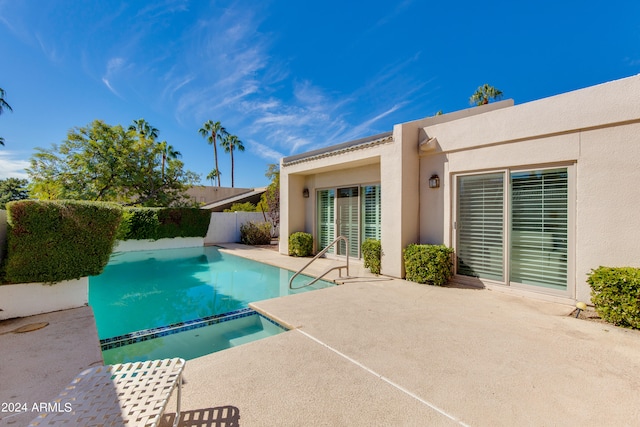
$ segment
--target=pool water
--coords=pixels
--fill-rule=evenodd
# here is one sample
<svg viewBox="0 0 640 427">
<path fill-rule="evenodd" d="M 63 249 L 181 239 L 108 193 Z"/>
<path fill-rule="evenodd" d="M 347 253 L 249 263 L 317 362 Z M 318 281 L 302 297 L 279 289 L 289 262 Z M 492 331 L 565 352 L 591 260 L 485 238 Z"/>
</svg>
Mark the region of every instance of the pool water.
<svg viewBox="0 0 640 427">
<path fill-rule="evenodd" d="M 197 328 L 182 330 L 176 333 L 169 331 L 161 332 L 150 338 L 123 345 L 116 340 L 103 345 L 103 358 L 105 364 L 125 363 L 127 362 L 178 357 L 188 360 L 264 338 L 276 335 L 287 330 L 257 313 L 247 309 L 246 316 L 241 316 L 234 319 Z"/>
<path fill-rule="evenodd" d="M 198 247 L 194 248 L 115 253 L 101 275 L 89 277 L 89 303 L 93 308 L 99 337 L 102 343 L 115 337 L 150 336 L 148 331 L 178 326 L 190 322 L 213 331 L 223 323 L 229 323 L 218 334 L 230 334 L 227 330 L 235 324 L 240 331 L 250 335 L 255 333 L 244 324 L 249 320 L 238 323 L 234 320 L 212 324 L 199 320 L 215 318 L 224 314 L 247 308 L 251 302 L 333 286 L 332 282 L 318 281 L 314 285 L 292 290 L 287 286 L 293 272 L 222 252 L 216 247 Z M 169 343 L 183 338 L 173 336 L 196 330 L 185 331 L 147 340 L 126 346 L 139 345 L 165 347 Z M 294 280 L 294 289 L 310 282 L 312 278 L 301 275 Z M 256 315 L 253 326 L 264 328 L 263 321 L 270 322 Z M 200 341 L 214 332 L 202 331 L 198 337 Z M 208 348 L 218 348 L 217 344 L 211 344 Z M 266 330 L 273 330 L 268 325 Z"/>
</svg>

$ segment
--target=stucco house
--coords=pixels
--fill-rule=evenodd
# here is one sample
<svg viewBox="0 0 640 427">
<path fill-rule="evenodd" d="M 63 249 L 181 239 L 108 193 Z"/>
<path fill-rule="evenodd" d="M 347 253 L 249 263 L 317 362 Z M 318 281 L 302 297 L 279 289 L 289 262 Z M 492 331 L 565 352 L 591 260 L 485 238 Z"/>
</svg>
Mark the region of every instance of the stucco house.
<svg viewBox="0 0 640 427">
<path fill-rule="evenodd" d="M 404 277 L 403 248 L 412 243 L 443 244 L 455 248 L 455 281 L 468 284 L 568 303 L 591 298 L 586 278 L 591 269 L 601 266 L 640 266 L 640 79 L 639 75 L 519 105 L 507 100 L 446 114 L 394 125 L 393 131 L 281 159 L 281 193 L 280 252 L 286 255 L 288 236 L 295 231 L 312 232 L 317 250 L 321 250 L 340 234 L 349 238 L 349 248 L 338 246 L 332 256 L 341 257 L 347 249 L 353 257 L 360 258 L 360 243 L 369 237 L 381 239 L 383 252 L 382 275 Z"/>
</svg>

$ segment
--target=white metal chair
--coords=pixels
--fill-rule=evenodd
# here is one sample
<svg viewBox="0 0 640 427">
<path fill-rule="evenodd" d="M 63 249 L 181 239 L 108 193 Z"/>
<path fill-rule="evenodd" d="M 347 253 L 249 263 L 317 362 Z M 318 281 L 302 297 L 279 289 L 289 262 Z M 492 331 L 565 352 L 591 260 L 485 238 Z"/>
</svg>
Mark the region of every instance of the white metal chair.
<svg viewBox="0 0 640 427">
<path fill-rule="evenodd" d="M 100 366 L 88 369 L 78 375 L 39 416 L 33 420 L 29 426 L 124 426 L 156 427 L 159 423 L 174 389 L 178 388 L 176 417 L 174 423 L 174 427 L 179 423 L 180 415 L 182 372 L 186 362 L 179 358 L 168 359 Z"/>
</svg>

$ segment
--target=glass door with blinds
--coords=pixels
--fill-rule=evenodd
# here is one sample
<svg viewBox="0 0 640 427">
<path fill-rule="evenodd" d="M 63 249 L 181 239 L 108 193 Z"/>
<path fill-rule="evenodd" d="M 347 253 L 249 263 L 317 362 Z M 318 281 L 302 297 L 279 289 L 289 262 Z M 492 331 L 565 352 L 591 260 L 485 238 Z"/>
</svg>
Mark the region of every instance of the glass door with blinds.
<svg viewBox="0 0 640 427">
<path fill-rule="evenodd" d="M 350 187 L 346 188 L 337 188 L 337 194 L 336 221 L 337 225 L 338 235 L 345 236 L 349 242 L 349 249 L 344 241 L 337 243 L 338 251 L 338 255 L 346 255 L 348 250 L 350 256 L 359 258 L 360 239 L 359 226 L 360 228 L 359 195 L 359 187 Z"/>
<path fill-rule="evenodd" d="M 520 171 L 506 171 L 457 177 L 456 198 L 455 240 L 457 257 L 456 270 L 458 275 L 475 277 L 513 286 L 544 288 L 565 293 L 569 285 L 568 263 L 569 259 L 569 226 L 572 209 L 570 205 L 569 167 L 560 168 Z"/>
<path fill-rule="evenodd" d="M 317 251 L 319 252 L 328 246 L 335 238 L 335 192 L 332 188 L 325 190 L 317 190 Z M 328 251 L 330 253 L 335 253 L 335 247 L 331 247 Z"/>
<path fill-rule="evenodd" d="M 381 192 L 380 185 L 367 185 L 361 187 L 361 218 L 362 216 L 361 237 L 363 243 L 366 239 L 381 240 Z"/>
<path fill-rule="evenodd" d="M 320 190 L 316 190 L 316 205 L 317 211 L 316 215 L 317 251 L 324 249 L 338 236 L 343 235 L 349 239 L 349 248 L 344 242 L 340 242 L 327 252 L 345 256 L 348 252 L 350 257 L 360 258 L 360 247 L 362 242 L 368 238 L 380 240 L 381 230 L 381 195 L 380 184 L 372 185 L 355 186 Z"/>
</svg>

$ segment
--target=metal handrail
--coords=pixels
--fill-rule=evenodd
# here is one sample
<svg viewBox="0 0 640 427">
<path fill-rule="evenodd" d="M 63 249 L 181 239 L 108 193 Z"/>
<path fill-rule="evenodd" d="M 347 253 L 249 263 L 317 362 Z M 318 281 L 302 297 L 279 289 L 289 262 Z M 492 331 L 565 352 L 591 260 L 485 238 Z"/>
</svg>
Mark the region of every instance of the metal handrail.
<svg viewBox="0 0 640 427">
<path fill-rule="evenodd" d="M 300 289 L 309 286 L 313 284 L 319 280 L 331 271 L 337 269 L 341 269 L 346 267 L 344 265 L 332 267 L 323 273 L 307 284 L 306 285 L 295 288 L 292 287 L 293 281 L 298 275 L 317 259 L 323 255 L 333 246 L 340 240 L 344 240 L 346 244 L 346 263 L 347 277 L 349 277 L 349 243 L 348 239 L 344 236 L 338 236 L 337 238 L 321 251 L 312 259 L 292 276 L 289 281 L 289 289 Z M 341 272 L 339 272 L 341 278 Z"/>
</svg>

